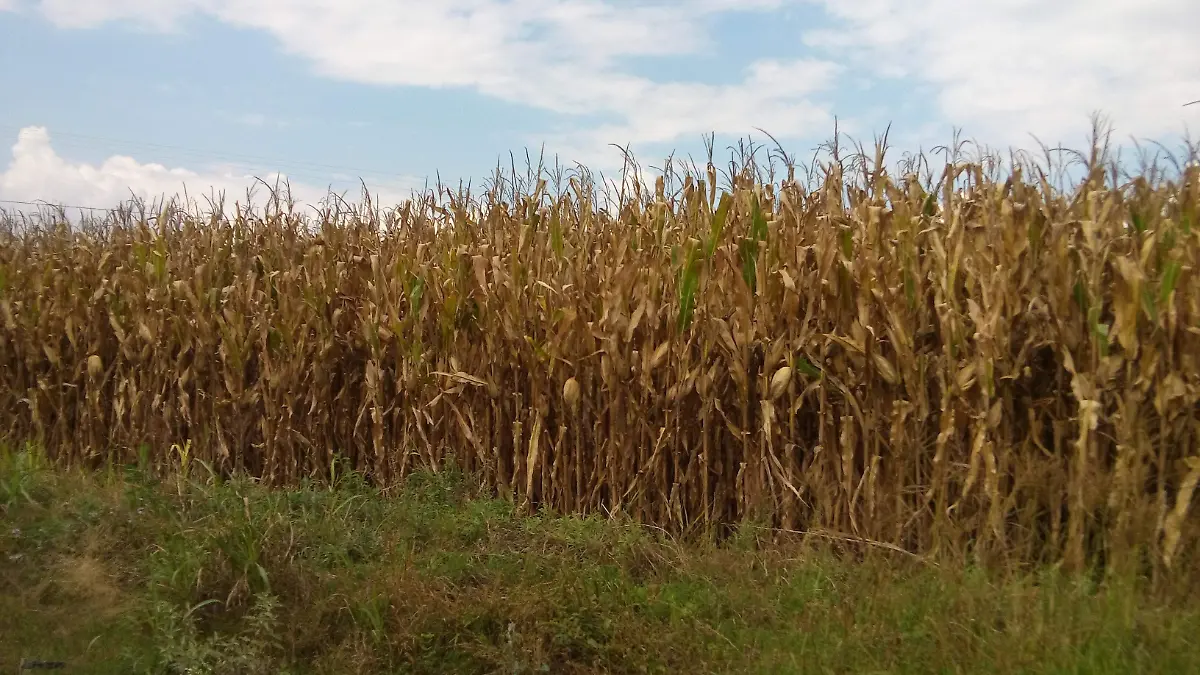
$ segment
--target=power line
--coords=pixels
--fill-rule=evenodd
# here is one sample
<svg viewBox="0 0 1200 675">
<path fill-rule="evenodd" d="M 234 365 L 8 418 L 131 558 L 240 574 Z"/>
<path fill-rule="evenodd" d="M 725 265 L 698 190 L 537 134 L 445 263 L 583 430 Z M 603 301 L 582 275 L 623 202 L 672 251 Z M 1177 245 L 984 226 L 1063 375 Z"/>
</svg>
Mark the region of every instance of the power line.
<svg viewBox="0 0 1200 675">
<path fill-rule="evenodd" d="M 24 206 L 31 206 L 58 209 L 73 209 L 97 212 L 109 212 L 118 211 L 129 203 L 123 201 L 120 206 L 108 207 L 102 207 L 62 204 L 46 200 L 38 200 L 32 201 L 8 199 L 0 198 L 0 204 L 10 204 Z M 176 198 L 182 197 L 182 195 L 176 194 Z M 336 194 L 332 190 L 329 194 Z"/>
<path fill-rule="evenodd" d="M 58 204 L 43 200 L 39 201 L 29 201 L 5 199 L 0 199 L 0 203 L 54 208 L 87 210 L 92 211 L 111 211 L 115 208 L 108 208 L 72 205 Z"/>
<path fill-rule="evenodd" d="M 263 162 L 353 172 L 357 173 L 405 177 L 404 174 L 375 170 L 366 170 L 352 167 L 295 160 L 272 158 L 254 155 L 245 155 L 233 153 L 223 153 L 165 144 L 135 141 L 61 131 L 52 131 L 51 137 L 65 137 L 133 147 L 166 150 L 203 157 L 232 161 Z M 0 125 L 9 129 L 21 129 L 12 125 Z"/>
<path fill-rule="evenodd" d="M 278 165 L 290 165 L 298 167 L 348 172 L 359 175 L 388 176 L 407 179 L 412 176 L 390 171 L 363 169 L 345 166 L 296 160 L 279 159 L 253 155 L 244 155 L 232 153 L 221 153 L 172 145 L 135 141 L 61 131 L 52 131 L 50 135 L 52 139 L 58 137 L 73 138 L 145 149 L 166 150 L 179 153 L 190 154 L 197 157 L 239 162 L 254 162 Z M 0 124 L 0 128 L 20 131 L 22 127 L 6 124 Z"/>
<path fill-rule="evenodd" d="M 45 200 L 30 201 L 6 199 L 0 199 L 0 204 L 12 204 L 26 206 L 32 206 L 62 209 L 73 209 L 97 212 L 109 212 L 121 210 L 129 202 L 123 202 L 120 206 L 108 207 L 101 207 L 61 204 Z M 182 195 L 175 195 L 178 197 Z"/>
<path fill-rule="evenodd" d="M 121 206 L 109 207 L 101 207 L 61 204 L 47 200 L 27 201 L 22 200 L 0 199 L 0 204 L 12 204 L 26 206 L 32 206 L 63 209 L 74 209 L 91 211 L 96 212 L 108 212 L 121 210 L 120 209 L 127 204 L 123 202 Z M 177 197 L 182 195 L 176 195 Z"/>
</svg>

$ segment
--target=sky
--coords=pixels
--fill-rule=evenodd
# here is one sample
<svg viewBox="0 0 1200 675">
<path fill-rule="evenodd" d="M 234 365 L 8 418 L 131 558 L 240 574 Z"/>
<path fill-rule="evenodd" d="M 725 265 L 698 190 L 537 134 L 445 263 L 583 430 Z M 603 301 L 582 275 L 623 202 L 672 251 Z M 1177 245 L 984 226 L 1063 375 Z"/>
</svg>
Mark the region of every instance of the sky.
<svg viewBox="0 0 1200 675">
<path fill-rule="evenodd" d="M 995 148 L 1036 148 L 1037 141 L 1085 148 L 1094 111 L 1108 116 L 1116 139 L 1157 140 L 1173 147 L 1200 128 L 1200 88 L 1200 1 L 1186 0 L 622 0 L 0 0 L 0 208 L 22 210 L 30 201 L 107 209 L 134 195 L 150 200 L 184 193 L 194 200 L 223 191 L 229 200 L 243 198 L 256 179 L 286 178 L 299 202 L 315 202 L 332 190 L 356 199 L 363 182 L 380 202 L 395 204 L 434 181 L 479 183 L 513 156 L 522 169 L 526 152 L 604 172 L 619 170 L 625 146 L 647 167 L 660 167 L 669 154 L 705 163 L 704 136 L 714 133 L 719 160 L 739 138 L 771 143 L 764 131 L 802 159 L 838 130 L 868 145 L 886 129 L 895 154 L 950 143 L 954 131 Z"/>
</svg>

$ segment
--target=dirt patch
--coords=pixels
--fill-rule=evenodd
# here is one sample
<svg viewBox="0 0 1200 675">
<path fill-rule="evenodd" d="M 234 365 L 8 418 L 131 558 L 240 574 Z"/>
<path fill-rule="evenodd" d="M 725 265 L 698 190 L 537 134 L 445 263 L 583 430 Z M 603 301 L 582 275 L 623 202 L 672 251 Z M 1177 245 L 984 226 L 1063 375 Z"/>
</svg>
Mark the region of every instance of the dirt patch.
<svg viewBox="0 0 1200 675">
<path fill-rule="evenodd" d="M 65 592 L 89 604 L 87 609 L 107 615 L 119 612 L 122 596 L 122 592 L 115 582 L 115 577 L 104 562 L 91 556 L 66 557 L 59 563 L 57 577 Z"/>
</svg>

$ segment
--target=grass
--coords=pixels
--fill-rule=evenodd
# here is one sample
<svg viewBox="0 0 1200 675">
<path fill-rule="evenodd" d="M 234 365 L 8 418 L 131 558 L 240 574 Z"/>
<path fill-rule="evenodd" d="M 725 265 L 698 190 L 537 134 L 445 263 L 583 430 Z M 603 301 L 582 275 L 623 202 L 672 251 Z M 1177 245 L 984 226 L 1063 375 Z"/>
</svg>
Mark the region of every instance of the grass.
<svg viewBox="0 0 1200 675">
<path fill-rule="evenodd" d="M 509 502 L 483 497 L 466 474 L 419 472 L 385 495 L 350 472 L 328 484 L 269 489 L 247 479 L 153 478 L 141 471 L 114 466 L 98 472 L 44 469 L 35 452 L 4 452 L 0 471 L 0 673 L 16 672 L 22 658 L 61 662 L 76 673 L 655 673 L 1200 673 L 1200 605 L 1182 593 L 1152 592 L 1135 580 L 1092 581 L 1048 571 L 1000 577 L 972 569 L 938 567 L 885 551 L 836 551 L 819 542 L 768 538 L 748 526 L 723 545 L 673 541 L 658 530 L 612 519 L 521 515 Z"/>
</svg>

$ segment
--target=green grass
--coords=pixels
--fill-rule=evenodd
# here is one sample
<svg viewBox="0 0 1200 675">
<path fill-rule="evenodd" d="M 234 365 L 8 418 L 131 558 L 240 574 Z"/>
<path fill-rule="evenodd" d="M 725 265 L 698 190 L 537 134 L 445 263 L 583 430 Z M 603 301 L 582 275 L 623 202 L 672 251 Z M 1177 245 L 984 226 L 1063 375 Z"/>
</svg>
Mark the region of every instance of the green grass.
<svg viewBox="0 0 1200 675">
<path fill-rule="evenodd" d="M 464 476 L 420 474 L 395 493 L 381 494 L 350 474 L 333 485 L 271 491 L 246 480 L 156 481 L 124 468 L 88 474 L 42 469 L 31 454 L 6 452 L 0 460 L 0 673 L 16 673 L 22 658 L 64 662 L 69 673 L 668 673 L 1200 673 L 1200 612 L 1195 602 L 1128 583 L 1095 584 L 1046 572 L 1001 578 L 976 570 L 947 570 L 883 552 L 849 558 L 805 542 L 759 542 L 749 530 L 729 545 L 680 544 L 635 524 L 576 518 L 520 516 L 505 502 L 478 497 Z"/>
</svg>

